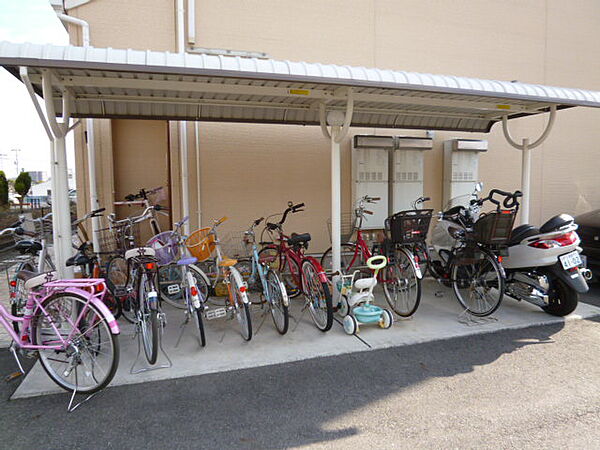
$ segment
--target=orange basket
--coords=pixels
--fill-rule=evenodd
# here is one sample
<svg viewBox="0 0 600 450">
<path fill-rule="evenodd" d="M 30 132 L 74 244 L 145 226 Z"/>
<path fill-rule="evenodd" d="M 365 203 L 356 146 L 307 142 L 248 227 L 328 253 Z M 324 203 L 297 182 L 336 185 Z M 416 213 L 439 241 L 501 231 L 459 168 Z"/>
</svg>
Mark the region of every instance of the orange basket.
<svg viewBox="0 0 600 450">
<path fill-rule="evenodd" d="M 214 234 L 209 234 L 211 227 L 202 228 L 192 233 L 187 239 L 185 243 L 188 250 L 192 256 L 197 258 L 200 261 L 204 261 L 210 258 L 212 253 L 216 247 Z"/>
</svg>

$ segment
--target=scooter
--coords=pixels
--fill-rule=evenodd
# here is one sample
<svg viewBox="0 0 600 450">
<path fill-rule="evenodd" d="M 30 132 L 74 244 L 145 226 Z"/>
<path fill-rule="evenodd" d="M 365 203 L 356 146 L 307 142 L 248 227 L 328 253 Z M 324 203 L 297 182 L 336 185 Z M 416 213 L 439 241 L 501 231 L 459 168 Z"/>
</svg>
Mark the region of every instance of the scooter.
<svg viewBox="0 0 600 450">
<path fill-rule="evenodd" d="M 588 288 L 586 280 L 591 278 L 591 271 L 582 267 L 582 261 L 579 254 L 582 250 L 578 245 L 580 240 L 576 232 L 577 226 L 571 216 L 562 214 L 552 218 L 539 228 L 527 224 L 516 227 L 511 231 L 511 236 L 502 252 L 502 266 L 505 272 L 506 294 L 520 301 L 526 301 L 540 307 L 547 313 L 558 316 L 564 316 L 574 311 L 578 303 L 578 294 L 587 292 Z M 449 256 L 457 234 L 462 232 L 453 221 L 447 219 L 460 208 L 474 220 L 479 214 L 478 202 L 482 184 L 478 182 L 472 195 L 453 199 L 443 213 L 432 234 L 432 242 L 434 253 L 430 270 L 435 277 L 444 281 L 443 263 Z M 505 200 L 518 207 L 518 199 L 523 195 L 518 191 L 511 193 L 495 190 L 507 196 Z M 466 202 L 467 206 L 459 205 Z"/>
<path fill-rule="evenodd" d="M 374 301 L 373 290 L 377 284 L 377 276 L 379 271 L 387 265 L 387 257 L 382 255 L 377 255 L 369 258 L 366 263 L 369 269 L 373 270 L 373 276 L 368 278 L 361 278 L 354 281 L 355 276 L 361 271 L 356 269 L 352 274 L 346 275 L 342 274 L 338 280 L 338 291 L 339 295 L 338 312 L 343 318 L 343 324 L 344 330 L 347 334 L 352 335 L 359 332 L 359 326 L 365 324 L 378 324 L 381 328 L 388 329 L 393 325 L 393 314 L 388 310 L 370 303 Z M 352 294 L 352 286 L 359 291 Z"/>
<path fill-rule="evenodd" d="M 574 311 L 578 303 L 578 296 L 589 289 L 586 280 L 591 279 L 592 274 L 590 270 L 582 266 L 580 239 L 576 231 L 578 227 L 571 215 L 561 214 L 551 218 L 538 229 L 530 224 L 521 225 L 513 229 L 508 245 L 508 254 L 502 263 L 507 275 L 506 293 L 518 300 L 524 300 L 540 307 L 547 313 L 557 316 L 565 316 Z"/>
</svg>

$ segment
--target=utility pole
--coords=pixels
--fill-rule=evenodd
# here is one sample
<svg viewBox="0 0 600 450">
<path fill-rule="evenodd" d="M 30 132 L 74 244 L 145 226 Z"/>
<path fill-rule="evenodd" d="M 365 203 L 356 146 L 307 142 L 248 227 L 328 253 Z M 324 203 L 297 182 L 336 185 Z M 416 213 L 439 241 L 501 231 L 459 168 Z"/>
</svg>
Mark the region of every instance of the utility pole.
<svg viewBox="0 0 600 450">
<path fill-rule="evenodd" d="M 12 152 L 15 152 L 15 158 L 14 163 L 16 167 L 17 177 L 19 174 L 19 154 L 21 151 L 21 149 L 17 148 L 11 149 Z"/>
<path fill-rule="evenodd" d="M 4 170 L 4 161 L 9 159 L 8 156 L 8 154 L 4 153 L 0 153 L 0 170 Z"/>
</svg>

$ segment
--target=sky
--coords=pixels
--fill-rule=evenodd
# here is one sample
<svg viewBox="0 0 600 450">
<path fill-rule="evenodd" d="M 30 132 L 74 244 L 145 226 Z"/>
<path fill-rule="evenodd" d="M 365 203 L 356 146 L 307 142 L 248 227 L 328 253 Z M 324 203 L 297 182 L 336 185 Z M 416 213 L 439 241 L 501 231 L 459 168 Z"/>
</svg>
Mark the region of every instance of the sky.
<svg viewBox="0 0 600 450">
<path fill-rule="evenodd" d="M 5 171 L 9 178 L 17 175 L 17 168 L 14 155 L 18 154 L 18 168 L 27 171 L 44 171 L 48 178 L 50 171 L 50 150 L 48 138 L 25 88 L 21 82 L 2 68 L 0 68 L 0 169 Z M 27 42 L 39 44 L 50 43 L 60 45 L 68 45 L 68 36 L 66 31 L 52 9 L 48 0 L 0 0 L 0 41 L 19 43 Z M 74 159 L 72 133 L 67 137 L 67 153 L 69 169 L 74 169 Z M 13 149 L 21 149 L 14 153 Z"/>
</svg>

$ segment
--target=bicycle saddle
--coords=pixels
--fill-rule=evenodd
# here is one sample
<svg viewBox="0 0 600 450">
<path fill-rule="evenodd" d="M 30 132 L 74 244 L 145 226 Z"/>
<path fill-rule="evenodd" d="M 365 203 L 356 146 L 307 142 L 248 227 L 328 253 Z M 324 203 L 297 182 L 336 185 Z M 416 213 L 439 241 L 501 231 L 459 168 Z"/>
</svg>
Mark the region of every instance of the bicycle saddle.
<svg viewBox="0 0 600 450">
<path fill-rule="evenodd" d="M 373 277 L 369 278 L 365 278 L 359 279 L 354 283 L 354 287 L 359 290 L 369 289 L 372 285 L 374 287 L 377 283 L 377 279 Z"/>
<path fill-rule="evenodd" d="M 17 242 L 14 249 L 18 250 L 21 254 L 30 253 L 36 256 L 38 252 L 42 250 L 42 246 L 40 242 L 35 241 L 31 240 L 22 240 Z"/>
<path fill-rule="evenodd" d="M 292 246 L 295 245 L 302 243 L 309 242 L 311 239 L 311 235 L 308 233 L 298 234 L 292 233 L 292 235 L 287 241 L 288 245 Z"/>
<path fill-rule="evenodd" d="M 228 257 L 223 257 L 223 259 L 219 262 L 219 266 L 224 267 L 228 267 L 233 266 L 239 262 L 235 259 L 227 258 Z"/>
<path fill-rule="evenodd" d="M 67 259 L 66 264 L 67 267 L 72 266 L 81 266 L 90 264 L 93 261 L 87 255 L 79 253 Z"/>
<path fill-rule="evenodd" d="M 50 272 L 40 273 L 24 270 L 22 270 L 16 273 L 17 278 L 25 282 L 24 287 L 27 289 L 33 289 L 42 285 L 47 282 L 52 281 L 56 278 L 56 271 Z"/>
<path fill-rule="evenodd" d="M 125 256 L 124 256 L 126 260 L 137 257 L 154 257 L 155 255 L 155 251 L 153 248 L 149 247 L 140 247 L 138 248 L 134 248 L 127 251 L 126 250 Z"/>
</svg>

